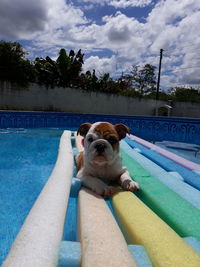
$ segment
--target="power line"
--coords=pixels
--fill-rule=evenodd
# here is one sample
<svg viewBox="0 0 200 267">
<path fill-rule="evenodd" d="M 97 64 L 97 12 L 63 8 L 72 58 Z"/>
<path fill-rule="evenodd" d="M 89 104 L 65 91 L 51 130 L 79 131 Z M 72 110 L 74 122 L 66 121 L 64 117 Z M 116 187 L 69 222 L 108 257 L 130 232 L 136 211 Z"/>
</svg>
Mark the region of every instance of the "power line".
<svg viewBox="0 0 200 267">
<path fill-rule="evenodd" d="M 167 70 L 162 72 L 165 72 L 163 73 L 171 72 L 175 72 L 180 71 L 186 69 L 191 69 L 195 68 L 193 69 L 198 68 L 196 69 L 200 68 L 200 66 L 193 66 L 191 67 L 182 68 Z"/>
<path fill-rule="evenodd" d="M 191 66 L 193 67 L 180 68 L 173 70 L 176 71 L 177 71 L 185 69 L 198 68 L 200 68 L 200 66 Z"/>
<path fill-rule="evenodd" d="M 193 46 L 197 45 L 199 44 L 192 44 L 190 45 L 186 45 L 179 48 L 181 49 Z M 170 51 L 178 48 L 166 48 L 164 50 L 166 51 Z"/>
<path fill-rule="evenodd" d="M 169 56 L 174 55 L 172 56 L 176 55 L 174 56 L 182 54 L 181 55 L 181 56 L 184 55 L 192 54 L 196 54 L 197 51 L 200 51 L 200 48 L 196 48 L 198 49 L 187 51 L 188 52 L 183 51 L 180 49 L 175 50 L 175 52 L 173 53 L 169 53 L 171 54 L 167 53 L 166 52 L 165 56 Z M 166 49 L 165 51 L 167 51 Z"/>
</svg>

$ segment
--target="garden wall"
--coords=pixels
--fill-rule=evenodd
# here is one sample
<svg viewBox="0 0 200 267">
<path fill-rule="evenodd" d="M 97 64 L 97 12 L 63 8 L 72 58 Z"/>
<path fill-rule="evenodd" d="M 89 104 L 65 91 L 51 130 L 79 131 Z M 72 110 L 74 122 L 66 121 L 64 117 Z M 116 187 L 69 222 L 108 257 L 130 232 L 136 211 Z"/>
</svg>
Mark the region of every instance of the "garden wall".
<svg viewBox="0 0 200 267">
<path fill-rule="evenodd" d="M 65 88 L 48 88 L 32 84 L 27 88 L 22 88 L 10 85 L 9 83 L 1 82 L 0 85 L 0 110 L 14 110 L 37 111 L 48 111 L 65 112 L 76 113 L 99 114 L 131 115 L 135 115 L 150 116 L 155 115 L 156 101 L 151 99 L 141 99 L 107 94 L 94 92 L 87 92 L 79 89 Z M 186 117 L 200 117 L 200 104 L 194 103 L 180 103 L 173 103 L 173 108 L 171 112 L 171 116 Z M 162 101 L 158 101 L 157 106 L 160 107 L 168 103 Z M 165 112 L 159 115 L 165 115 L 168 112 Z"/>
</svg>

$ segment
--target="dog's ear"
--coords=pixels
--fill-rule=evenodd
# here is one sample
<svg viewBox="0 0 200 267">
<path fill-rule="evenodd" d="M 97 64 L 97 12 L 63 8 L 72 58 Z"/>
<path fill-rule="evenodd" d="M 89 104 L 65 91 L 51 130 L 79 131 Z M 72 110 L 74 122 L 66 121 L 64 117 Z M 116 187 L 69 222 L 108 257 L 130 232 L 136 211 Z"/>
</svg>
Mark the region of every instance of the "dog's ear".
<svg viewBox="0 0 200 267">
<path fill-rule="evenodd" d="M 125 126 L 127 125 L 121 124 L 118 124 L 114 125 L 116 131 L 117 131 L 119 137 L 119 141 L 120 140 L 124 138 L 125 138 L 127 133 L 130 134 L 130 130 L 129 127 Z"/>
<path fill-rule="evenodd" d="M 87 133 L 92 125 L 91 123 L 84 123 L 82 124 L 81 124 L 77 132 L 77 135 L 79 135 L 79 134 L 84 137 L 85 137 Z"/>
</svg>

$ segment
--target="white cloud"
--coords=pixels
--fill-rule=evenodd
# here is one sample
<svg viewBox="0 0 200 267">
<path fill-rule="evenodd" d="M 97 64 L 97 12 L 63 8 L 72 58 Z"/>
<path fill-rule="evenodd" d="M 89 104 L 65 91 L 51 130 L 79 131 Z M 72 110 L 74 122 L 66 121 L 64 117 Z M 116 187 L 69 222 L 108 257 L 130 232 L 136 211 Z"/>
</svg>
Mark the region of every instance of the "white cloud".
<svg viewBox="0 0 200 267">
<path fill-rule="evenodd" d="M 87 4 L 83 6 L 83 9 L 86 10 L 90 10 L 94 8 L 94 5 L 92 4 Z"/>
<path fill-rule="evenodd" d="M 28 2 L 25 0 L 0 0 L 0 38 L 30 40 L 34 46 L 32 50 L 33 55 L 37 55 L 37 51 L 53 57 L 58 53 L 59 48 L 64 47 L 68 49 L 72 48 L 76 50 L 80 48 L 84 51 L 94 52 L 93 56 L 85 60 L 84 69 L 97 69 L 98 72 L 109 72 L 113 73 L 129 69 L 131 65 L 148 63 L 158 66 L 160 48 L 164 48 L 161 82 L 161 86 L 170 83 L 194 82 L 199 83 L 199 59 L 195 56 L 195 52 L 200 46 L 200 33 L 199 29 L 200 13 L 200 1 L 192 0 L 161 0 L 154 6 L 146 19 L 146 21 L 142 23 L 133 17 L 128 17 L 123 13 L 118 11 L 114 14 L 110 16 L 103 16 L 101 24 L 97 24 L 90 21 L 84 16 L 84 11 L 70 4 L 66 4 L 65 0 L 49 0 Z M 96 4 L 129 7 L 138 4 L 139 6 L 150 4 L 151 1 L 135 1 L 114 0 L 110 1 L 104 0 L 95 0 L 91 1 L 83 0 L 86 7 L 93 8 Z M 113 56 L 103 58 L 95 55 L 95 51 L 102 51 L 106 49 L 113 52 Z M 183 71 L 178 71 L 181 67 Z"/>
<path fill-rule="evenodd" d="M 151 4 L 152 1 L 150 0 L 113 0 L 108 3 L 112 6 L 114 6 L 116 8 L 120 8 L 135 7 L 143 7 L 148 5 Z"/>
<path fill-rule="evenodd" d="M 105 5 L 114 6 L 112 7 L 119 8 L 138 7 L 143 7 L 148 5 L 152 3 L 152 0 L 79 0 L 78 2 L 90 3 L 90 1 L 93 5 L 94 7 L 94 4 Z"/>
<path fill-rule="evenodd" d="M 194 12 L 198 10 L 200 8 L 200 4 L 199 1 L 193 0 L 162 0 L 158 2 L 158 3 L 149 15 L 147 21 L 151 23 L 156 23 L 158 27 L 159 26 L 161 27 L 164 25 L 177 23 L 175 22 L 179 21 L 186 16 L 190 15 Z"/>
<path fill-rule="evenodd" d="M 21 37 L 24 38 L 24 34 L 31 38 L 33 32 L 45 30 L 45 23 L 48 17 L 46 10 L 44 1 L 40 3 L 38 1 L 34 1 L 30 3 L 25 0 L 1 0 L 0 5 L 0 36 L 13 39 Z"/>
<path fill-rule="evenodd" d="M 106 73 L 113 73 L 113 69 L 117 68 L 116 67 L 116 58 L 117 57 L 113 56 L 109 58 L 100 58 L 97 56 L 92 56 L 87 59 L 86 60 L 83 67 L 83 71 L 87 71 L 88 70 L 92 71 L 94 68 L 96 71 L 97 76 L 99 76 Z"/>
<path fill-rule="evenodd" d="M 38 1 L 16 0 L 1 0 L 0 5 L 0 37 L 10 39 L 26 39 L 28 40 L 36 38 L 36 35 L 39 34 L 49 33 L 54 34 L 57 29 L 61 29 L 66 30 L 77 24 L 83 23 L 87 22 L 83 12 L 79 9 L 69 4 L 66 4 L 64 0 L 48 0 Z"/>
<path fill-rule="evenodd" d="M 185 83 L 200 83 L 197 67 L 196 69 L 195 66 L 200 64 L 199 59 L 191 57 L 191 51 L 200 47 L 200 34 L 198 28 L 200 17 L 200 2 L 193 0 L 169 0 L 165 1 L 161 1 L 157 4 L 149 15 L 145 24 L 146 39 L 151 40 L 150 51 L 156 54 L 160 48 L 164 48 L 164 53 L 162 69 L 163 73 L 161 77 L 161 85 L 170 84 L 173 86 L 179 85 Z"/>
</svg>

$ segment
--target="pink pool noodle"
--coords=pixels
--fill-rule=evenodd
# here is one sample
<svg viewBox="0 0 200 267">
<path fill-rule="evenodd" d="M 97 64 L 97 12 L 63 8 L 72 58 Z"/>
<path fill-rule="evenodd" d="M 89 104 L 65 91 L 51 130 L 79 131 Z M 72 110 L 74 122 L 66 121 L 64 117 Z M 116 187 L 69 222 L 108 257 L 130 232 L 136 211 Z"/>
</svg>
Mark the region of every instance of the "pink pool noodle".
<svg viewBox="0 0 200 267">
<path fill-rule="evenodd" d="M 133 135 L 130 135 L 129 138 L 132 139 L 148 148 L 153 149 L 155 149 L 157 152 L 166 157 L 181 165 L 190 170 L 196 170 L 200 171 L 200 165 L 190 161 L 173 153 L 166 150 L 145 140 Z"/>
</svg>

